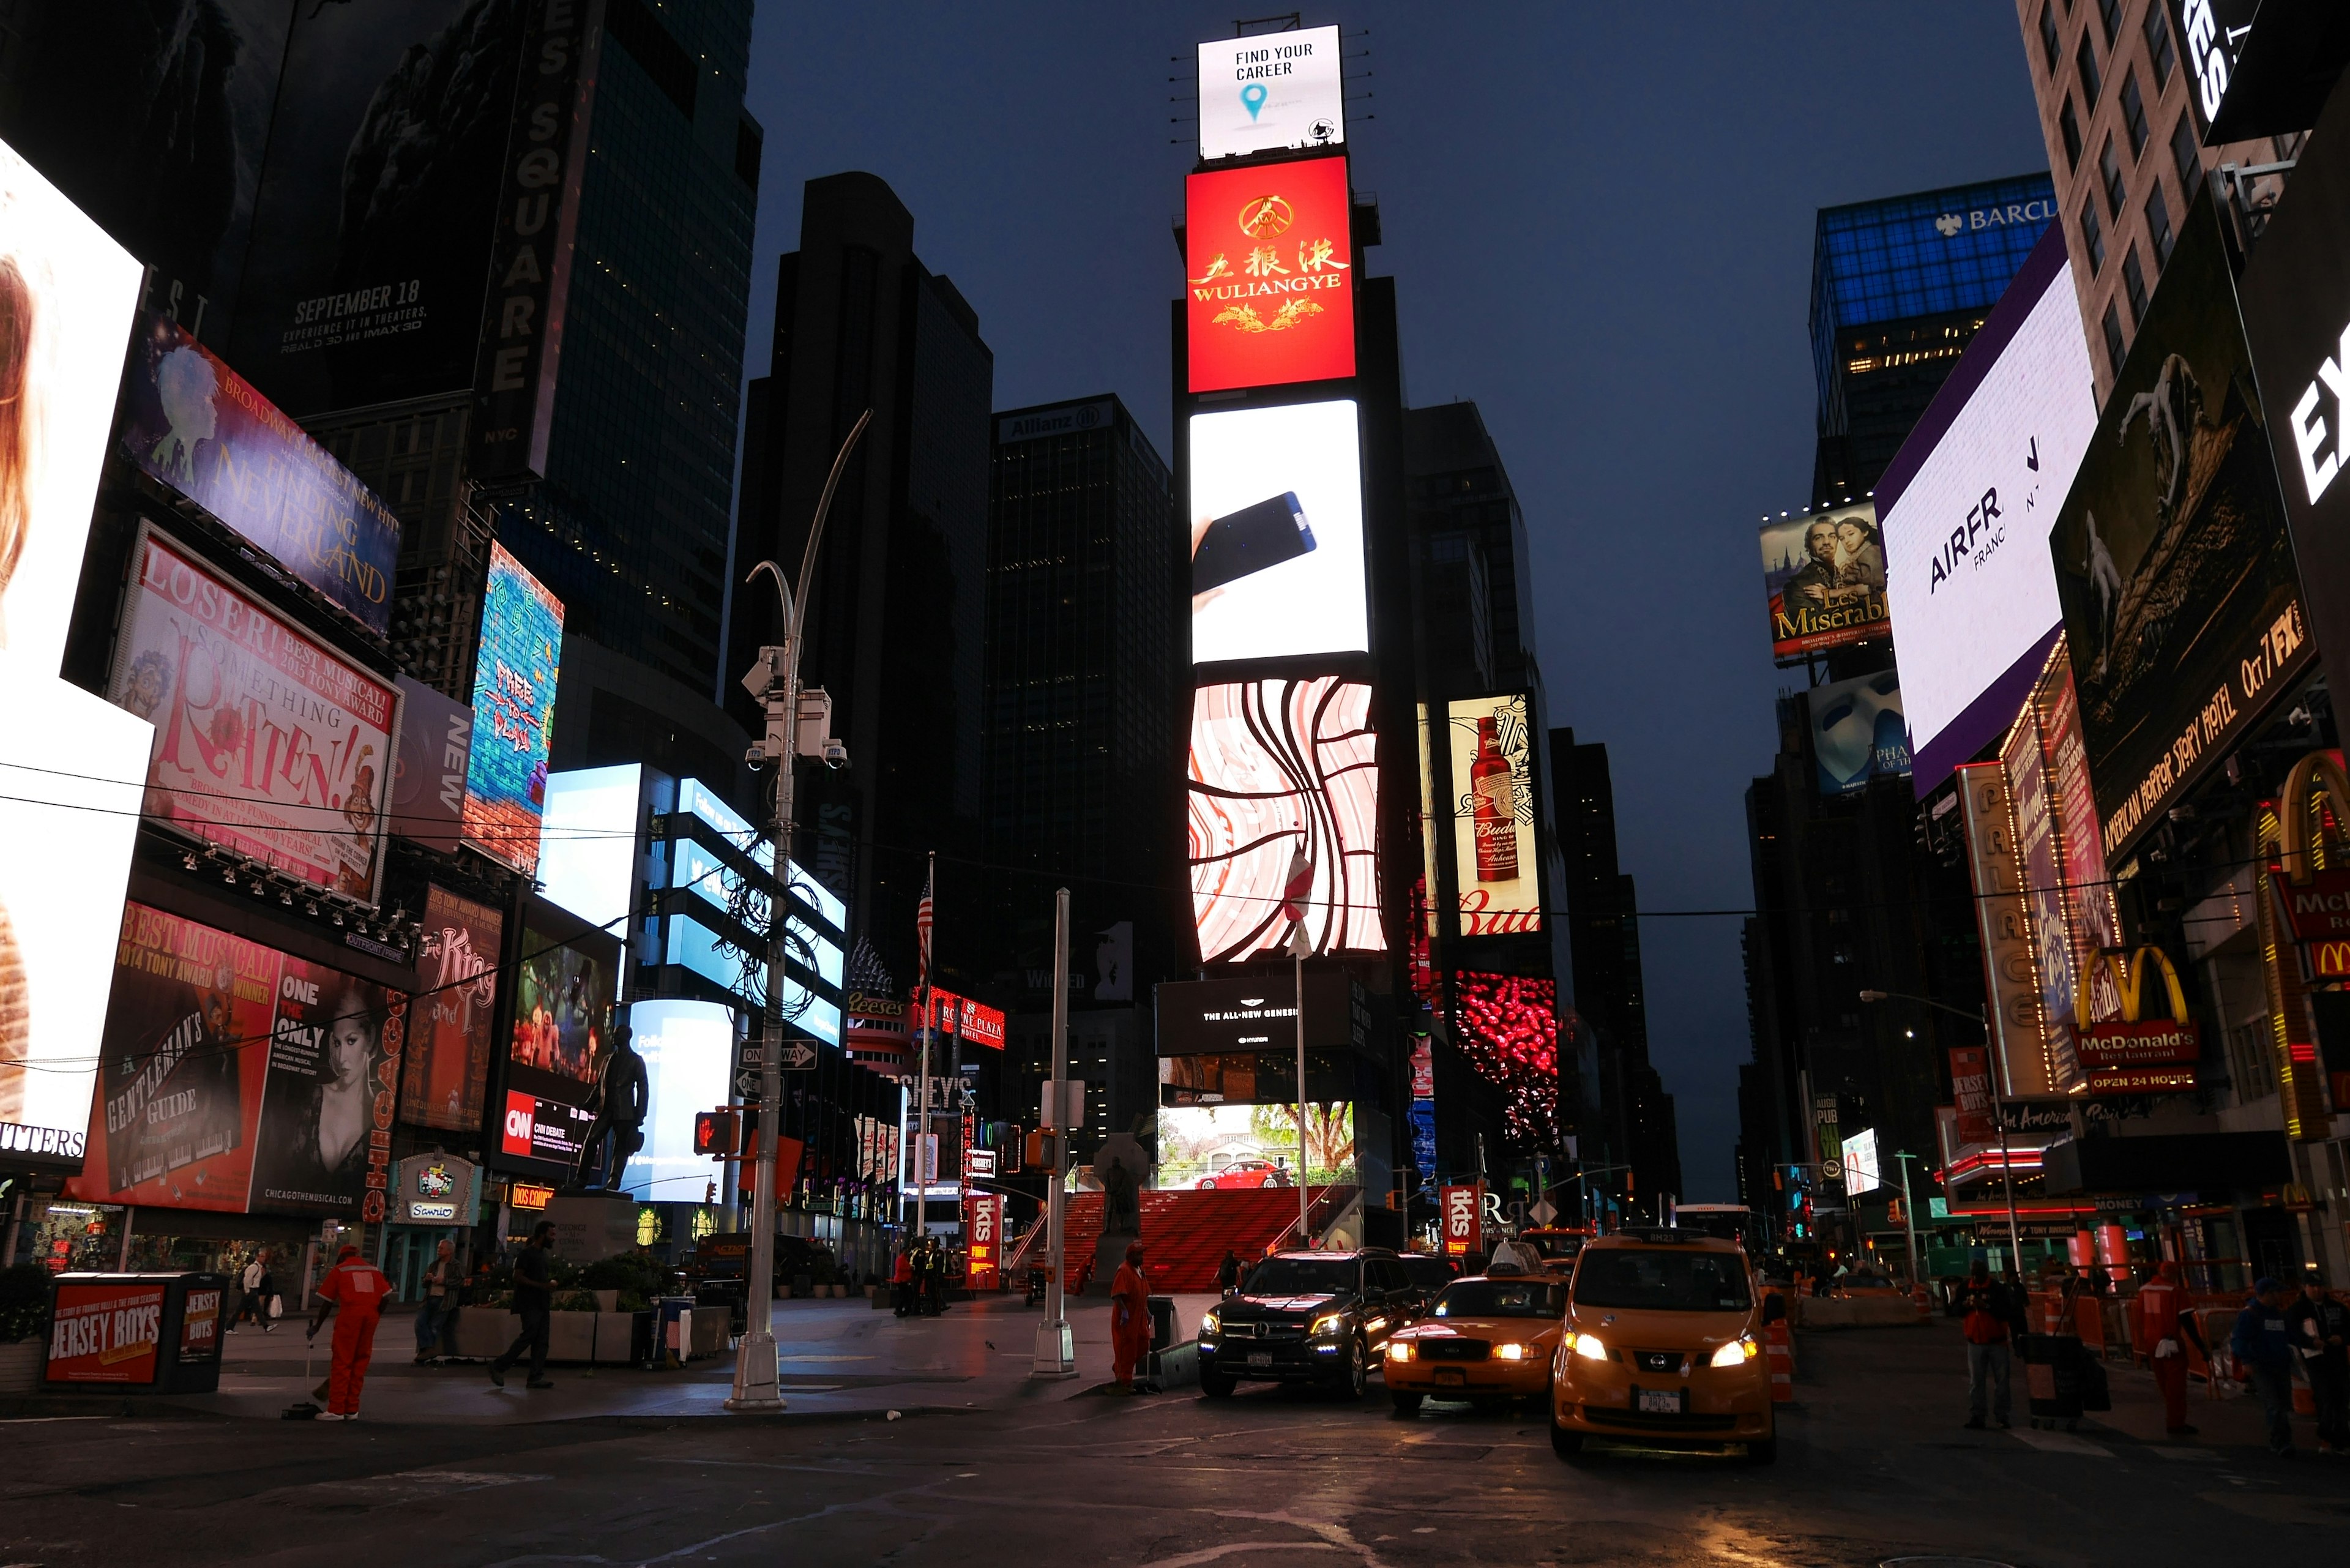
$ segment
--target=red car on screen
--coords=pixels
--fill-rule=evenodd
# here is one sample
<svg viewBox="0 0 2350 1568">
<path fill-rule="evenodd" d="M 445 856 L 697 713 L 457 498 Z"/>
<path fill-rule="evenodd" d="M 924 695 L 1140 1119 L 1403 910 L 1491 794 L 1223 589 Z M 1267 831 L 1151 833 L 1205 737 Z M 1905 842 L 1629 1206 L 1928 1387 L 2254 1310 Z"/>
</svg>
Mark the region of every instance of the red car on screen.
<svg viewBox="0 0 2350 1568">
<path fill-rule="evenodd" d="M 1248 1189 L 1287 1186 L 1291 1184 L 1288 1174 L 1284 1168 L 1266 1160 L 1249 1159 L 1237 1161 L 1221 1169 L 1199 1179 L 1195 1185 L 1198 1189 Z"/>
</svg>

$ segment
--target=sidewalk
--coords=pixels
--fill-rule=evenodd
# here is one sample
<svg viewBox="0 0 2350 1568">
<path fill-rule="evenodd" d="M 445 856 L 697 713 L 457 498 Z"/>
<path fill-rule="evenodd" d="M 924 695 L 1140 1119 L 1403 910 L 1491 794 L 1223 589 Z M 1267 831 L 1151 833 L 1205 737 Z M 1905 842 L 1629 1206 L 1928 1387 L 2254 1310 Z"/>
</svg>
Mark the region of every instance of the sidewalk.
<svg viewBox="0 0 2350 1568">
<path fill-rule="evenodd" d="M 964 1410 L 1080 1395 L 1109 1378 L 1108 1302 L 1079 1299 L 1068 1304 L 1078 1376 L 1063 1380 L 1031 1379 L 1035 1333 L 1044 1312 L 1009 1295 L 954 1303 L 941 1317 L 900 1319 L 863 1299 L 776 1302 L 774 1321 L 786 1419 Z M 734 1367 L 732 1352 L 693 1362 L 681 1371 L 549 1365 L 552 1390 L 525 1390 L 526 1367 L 512 1371 L 503 1390 L 490 1383 L 484 1363 L 413 1364 L 413 1317 L 401 1314 L 381 1321 L 362 1399 L 362 1418 L 385 1423 L 489 1425 L 592 1420 L 655 1420 L 723 1417 Z M 316 1343 L 306 1380 L 302 1327 L 289 1316 L 269 1335 L 248 1327 L 228 1336 L 218 1393 L 169 1398 L 190 1414 L 273 1420 L 327 1376 L 331 1324 Z M 1177 1296 L 1179 1341 L 1189 1338 L 1213 1296 Z"/>
</svg>

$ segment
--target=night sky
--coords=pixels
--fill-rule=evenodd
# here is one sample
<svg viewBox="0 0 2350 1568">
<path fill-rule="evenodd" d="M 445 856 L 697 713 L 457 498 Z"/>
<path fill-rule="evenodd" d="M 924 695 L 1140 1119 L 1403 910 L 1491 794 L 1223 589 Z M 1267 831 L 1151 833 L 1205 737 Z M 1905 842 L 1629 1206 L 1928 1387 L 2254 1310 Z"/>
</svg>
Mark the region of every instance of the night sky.
<svg viewBox="0 0 2350 1568">
<path fill-rule="evenodd" d="M 1772 698 L 1790 679 L 1771 667 L 1754 526 L 1761 514 L 1808 501 L 1815 397 L 1805 318 L 1815 209 L 2045 168 L 2019 26 L 2005 0 L 1954 5 L 1415 5 L 1358 2 L 1303 18 L 1347 28 L 1354 182 L 1379 198 L 1385 240 L 1369 266 L 1399 279 L 1408 400 L 1478 401 L 1525 512 L 1550 722 L 1610 747 L 1624 866 L 1638 878 L 1654 1060 L 1677 1099 L 1688 1198 L 1732 1197 L 1736 1065 L 1750 1054 L 1736 918 L 1669 918 L 1665 910 L 1743 909 L 1752 902 L 1742 792 L 1775 747 Z M 775 256 L 795 245 L 805 180 L 854 168 L 884 177 L 915 215 L 917 252 L 972 301 L 994 355 L 998 409 L 1114 390 L 1170 452 L 1167 310 L 1183 275 L 1170 234 L 1191 161 L 1190 64 L 1198 40 L 1231 34 L 1235 6 L 1066 5 L 787 6 L 770 0 L 757 11 L 750 99 L 765 138 L 747 373 L 766 370 Z"/>
</svg>

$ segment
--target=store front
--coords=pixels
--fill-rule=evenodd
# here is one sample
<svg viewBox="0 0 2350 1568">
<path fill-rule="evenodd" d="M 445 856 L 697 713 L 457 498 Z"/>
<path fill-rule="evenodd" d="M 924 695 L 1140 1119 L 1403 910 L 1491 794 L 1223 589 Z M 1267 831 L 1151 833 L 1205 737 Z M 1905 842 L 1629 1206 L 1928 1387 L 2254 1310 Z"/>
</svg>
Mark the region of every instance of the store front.
<svg viewBox="0 0 2350 1568">
<path fill-rule="evenodd" d="M 457 1266 L 470 1275 L 484 1185 L 480 1167 L 457 1157 L 436 1153 L 411 1156 L 398 1163 L 387 1209 L 387 1222 L 379 1234 L 376 1259 L 392 1282 L 395 1300 L 414 1301 L 422 1298 L 424 1273 L 437 1255 L 440 1241 L 450 1241 Z"/>
</svg>

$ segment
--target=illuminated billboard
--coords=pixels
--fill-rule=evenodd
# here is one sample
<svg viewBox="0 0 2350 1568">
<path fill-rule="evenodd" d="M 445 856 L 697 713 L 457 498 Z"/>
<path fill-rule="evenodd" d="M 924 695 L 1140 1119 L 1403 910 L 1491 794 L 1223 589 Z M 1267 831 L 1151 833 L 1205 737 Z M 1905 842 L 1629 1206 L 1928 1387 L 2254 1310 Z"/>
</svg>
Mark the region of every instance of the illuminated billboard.
<svg viewBox="0 0 2350 1568">
<path fill-rule="evenodd" d="M 56 677 L 78 583 L 99 476 L 111 424 L 120 366 L 140 286 L 140 265 L 11 148 L 0 148 L 0 644 L 24 677 Z"/>
<path fill-rule="evenodd" d="M 1873 502 L 1764 520 L 1760 535 L 1774 658 L 1786 660 L 1887 635 L 1890 631 L 1886 592 L 1887 562 Z"/>
<path fill-rule="evenodd" d="M 0 1163 L 81 1168 L 96 1068 L 120 931 L 122 898 L 137 829 L 140 784 L 153 739 L 151 726 L 53 675 L 54 659 L 0 653 Z"/>
<path fill-rule="evenodd" d="M 636 1001 L 629 1009 L 632 1047 L 643 1061 L 648 1085 L 642 1149 L 630 1158 L 624 1179 L 625 1190 L 640 1201 L 701 1202 L 708 1182 L 720 1175 L 720 1167 L 693 1149 L 694 1116 L 726 1105 L 730 1101 L 736 1033 L 733 1010 L 712 1002 L 681 1000 Z"/>
<path fill-rule="evenodd" d="M 121 454 L 148 475 L 182 494 L 280 563 L 291 575 L 379 636 L 388 634 L 400 524 L 390 508 L 276 407 L 167 316 L 151 310 L 141 318 L 140 335 L 122 383 Z"/>
<path fill-rule="evenodd" d="M 1288 935 L 1281 906 L 1293 852 L 1302 844 L 1313 871 L 1305 927 L 1313 952 L 1384 951 L 1385 940 L 1379 899 L 1376 738 L 1369 725 L 1370 688 L 1360 682 L 1320 677 L 1222 683 L 1196 691 L 1191 734 L 1188 805 L 1189 860 L 1194 920 L 1204 963 L 1236 961 L 1282 947 Z"/>
<path fill-rule="evenodd" d="M 1878 1141 L 1876 1129 L 1870 1128 L 1841 1140 L 1844 1189 L 1848 1196 L 1856 1197 L 1885 1185 L 1880 1169 Z"/>
<path fill-rule="evenodd" d="M 395 686 L 343 659 L 247 597 L 177 543 L 142 523 L 137 539 L 113 662 L 109 700 L 156 726 L 147 776 L 147 816 L 154 825 L 246 856 L 306 882 L 371 904 L 377 898 L 398 696 Z"/>
<path fill-rule="evenodd" d="M 639 763 L 551 773 L 546 779 L 537 877 L 540 892 L 590 924 L 624 937 L 636 894 L 645 770 Z"/>
<path fill-rule="evenodd" d="M 2106 853 L 2116 871 L 2137 840 L 2293 685 L 2316 655 L 2303 613 L 2275 462 L 2262 425 L 2291 412 L 2259 406 L 2225 242 L 2209 191 L 2189 211 L 2161 286 L 2145 315 L 2050 539 Z"/>
<path fill-rule="evenodd" d="M 1164 1106 L 1159 1110 L 1157 1186 L 1163 1189 L 1242 1189 L 1299 1185 L 1298 1106 L 1293 1102 Z M 1353 1103 L 1307 1101 L 1305 1183 L 1310 1186 L 1357 1180 Z"/>
<path fill-rule="evenodd" d="M 1192 657 L 1195 664 L 1364 651 L 1368 648 L 1362 485 L 1357 404 L 1351 399 L 1193 415 L 1189 424 Z"/>
<path fill-rule="evenodd" d="M 563 606 L 500 545 L 493 543 L 484 591 L 473 706 L 473 728 L 463 821 L 463 840 L 503 864 L 526 873 L 536 869 L 562 643 Z"/>
<path fill-rule="evenodd" d="M 718 850 L 691 836 L 680 836 L 668 844 L 669 886 L 707 904 L 712 914 L 702 919 L 672 903 L 667 907 L 661 961 L 684 967 L 757 1005 L 764 1004 L 771 879 L 748 877 Z M 793 898 L 785 916 L 783 1001 L 785 1018 L 806 1033 L 828 1044 L 842 1044 L 847 921 L 845 903 L 804 868 L 786 861 L 786 873 Z M 774 846 L 712 790 L 694 779 L 678 783 L 677 815 L 698 819 L 764 873 L 773 874 Z"/>
<path fill-rule="evenodd" d="M 1902 691 L 1918 792 L 1929 791 L 2003 732 L 2037 677 L 2063 617 L 2045 541 L 2096 426 L 2096 405 L 2062 225 L 2051 224 L 1876 486 L 1883 518 L 1887 594 L 1904 677 Z"/>
<path fill-rule="evenodd" d="M 1298 149 L 1336 145 L 1345 140 L 1339 27 L 1330 26 L 1208 41 L 1198 46 L 1198 96 L 1201 158 L 1214 159 L 1276 149 Z"/>
<path fill-rule="evenodd" d="M 1905 724 L 1903 694 L 1898 672 L 1888 670 L 1812 688 L 1804 694 L 1812 734 L 1819 793 L 1833 795 L 1865 790 L 1874 778 L 1907 776 L 1912 769 L 1908 733 Z"/>
<path fill-rule="evenodd" d="M 1352 377 L 1356 369 L 1353 265 L 1347 161 L 1342 154 L 1196 174 L 1187 178 L 1185 237 L 1189 389 L 1192 393 Z"/>
<path fill-rule="evenodd" d="M 231 1212 L 270 1212 L 380 1221 L 390 1161 L 389 1141 L 377 1145 L 373 1132 L 390 1124 L 405 1037 L 408 996 L 341 971 L 134 902 L 123 908 L 94 1100 L 87 1106 L 88 1163 L 66 1191 L 83 1200 Z"/>
<path fill-rule="evenodd" d="M 1454 858 L 1461 933 L 1463 937 L 1540 930 L 1543 924 L 1539 846 L 1535 833 L 1526 697 L 1517 694 L 1452 701 L 1449 709 Z"/>
<path fill-rule="evenodd" d="M 503 912 L 430 885 L 416 961 L 419 988 L 412 1009 L 400 1103 L 402 1121 L 470 1135 L 480 1127 L 487 1073 L 495 1047 L 494 1010 L 504 928 Z"/>
<path fill-rule="evenodd" d="M 404 673 L 396 678 L 401 706 L 400 743 L 394 758 L 390 815 L 392 833 L 449 855 L 458 851 L 473 725 L 472 711 Z"/>
<path fill-rule="evenodd" d="M 611 1015 L 623 946 L 618 938 L 594 928 L 546 899 L 531 897 L 524 912 L 520 953 L 510 980 L 513 994 L 504 1074 L 505 1096 L 499 1153 L 508 1161 L 525 1159 L 576 1166 L 592 1116 L 584 1107 L 592 1103 L 611 1053 Z"/>
</svg>

